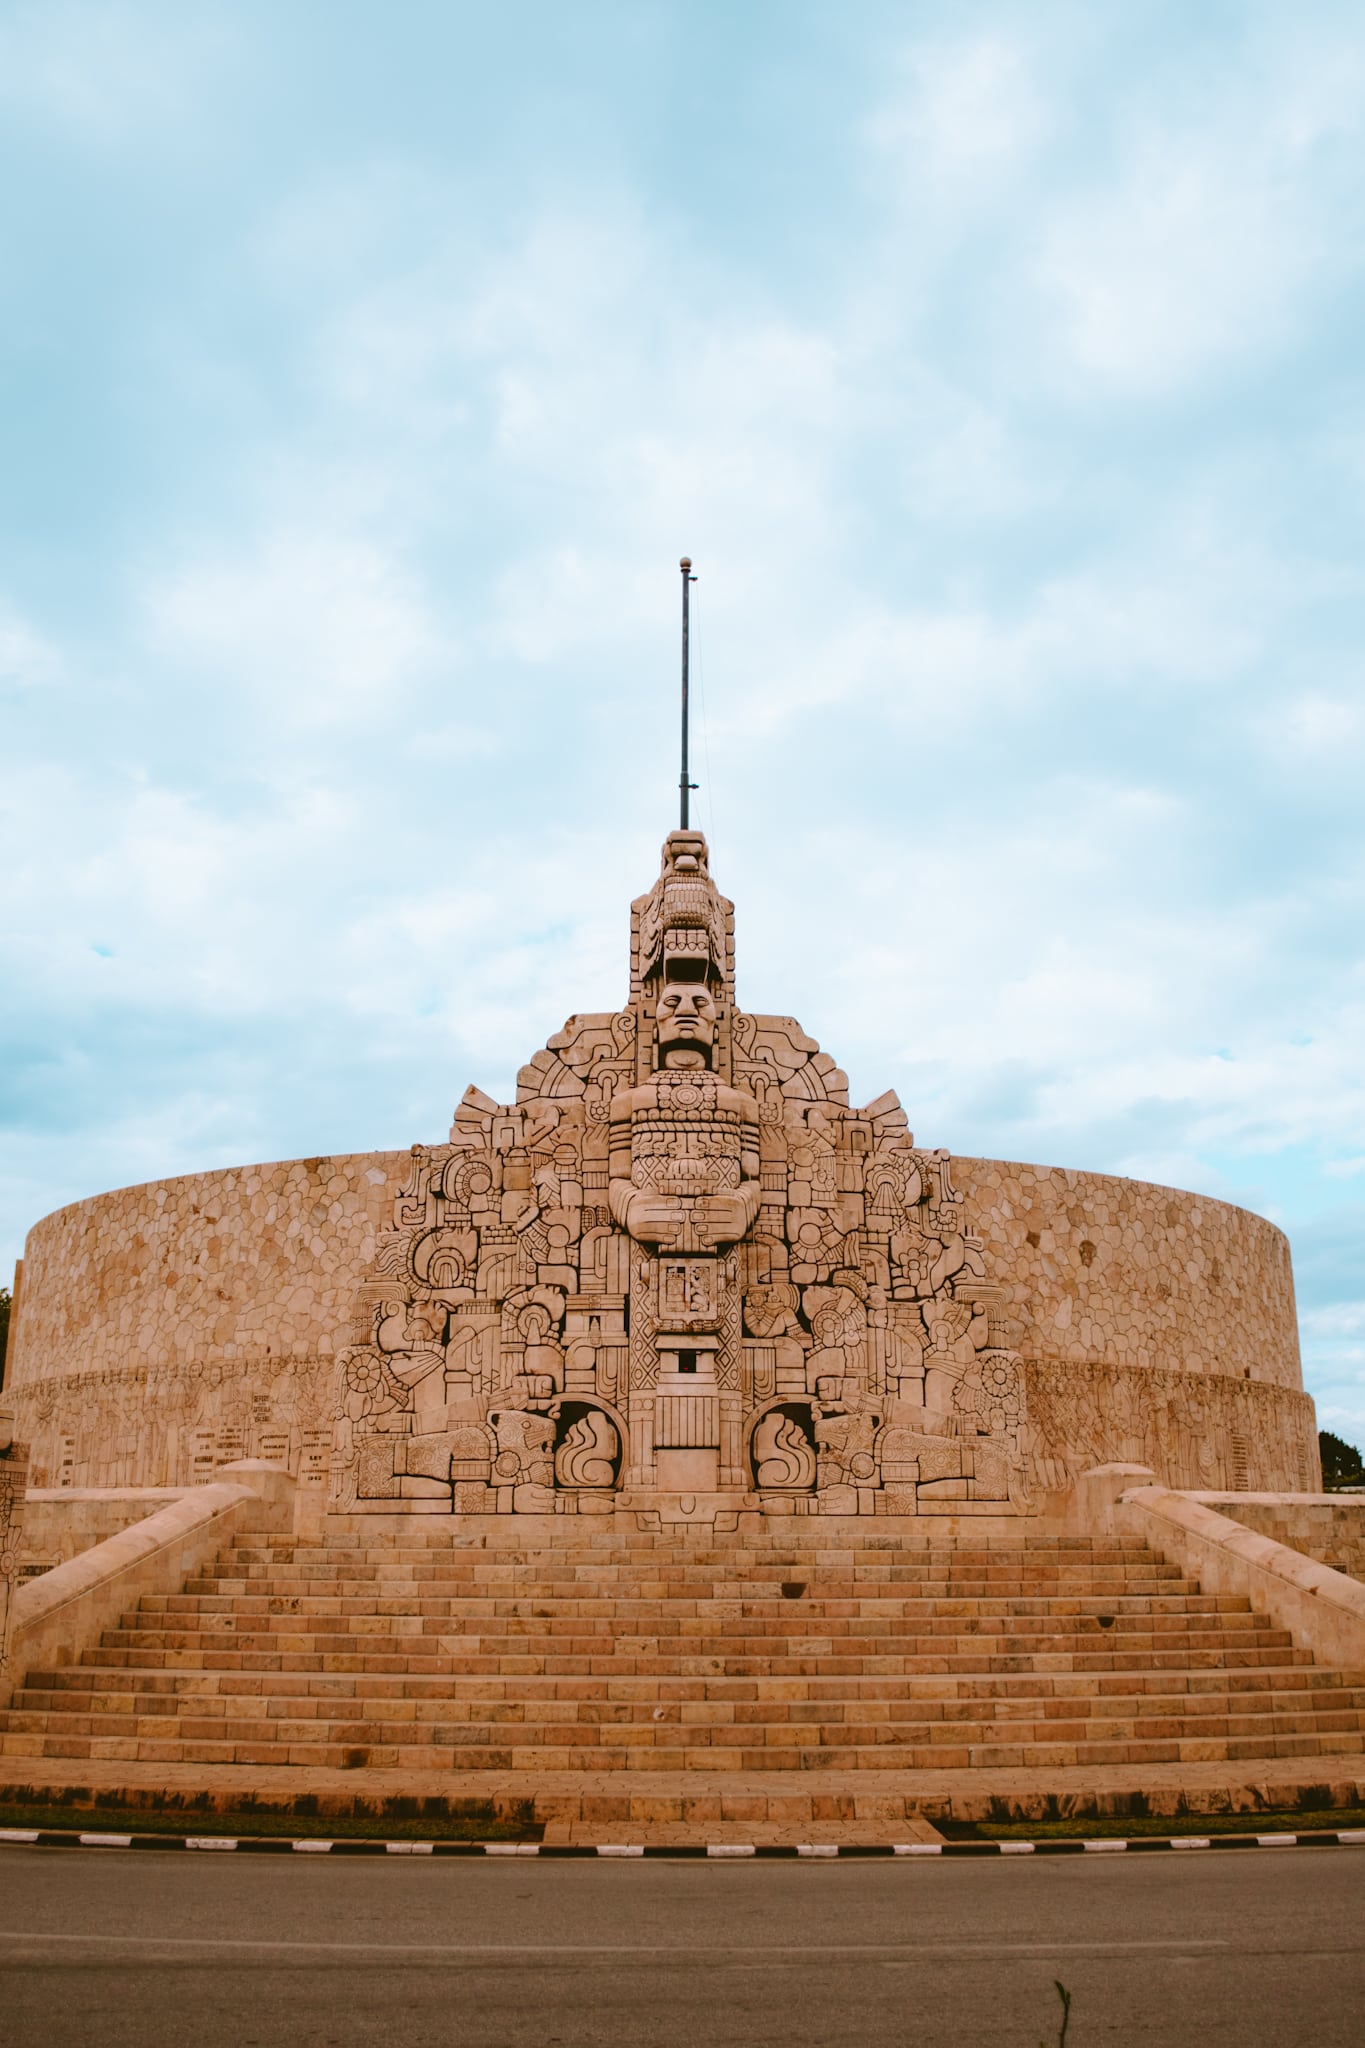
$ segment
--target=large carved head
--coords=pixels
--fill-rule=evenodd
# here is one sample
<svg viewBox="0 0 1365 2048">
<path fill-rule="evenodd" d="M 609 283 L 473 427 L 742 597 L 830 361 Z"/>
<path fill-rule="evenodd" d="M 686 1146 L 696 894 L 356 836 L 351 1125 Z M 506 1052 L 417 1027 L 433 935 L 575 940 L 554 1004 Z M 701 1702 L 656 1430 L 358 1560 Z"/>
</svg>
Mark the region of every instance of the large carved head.
<svg viewBox="0 0 1365 2048">
<path fill-rule="evenodd" d="M 666 983 L 655 1008 L 659 1066 L 710 1066 L 715 1042 L 718 1013 L 716 1003 L 705 981 Z"/>
</svg>

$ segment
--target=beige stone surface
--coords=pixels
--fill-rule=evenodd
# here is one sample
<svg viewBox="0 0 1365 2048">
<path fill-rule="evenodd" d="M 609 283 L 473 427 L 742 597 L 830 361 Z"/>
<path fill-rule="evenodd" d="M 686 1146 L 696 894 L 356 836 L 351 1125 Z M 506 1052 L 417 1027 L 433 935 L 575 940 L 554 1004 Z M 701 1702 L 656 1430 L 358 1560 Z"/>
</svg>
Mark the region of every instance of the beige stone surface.
<svg viewBox="0 0 1365 2048">
<path fill-rule="evenodd" d="M 137 1552 L 136 1605 L 91 1633 L 77 1663 L 32 1658 L 0 1730 L 0 1755 L 259 1766 L 266 1780 L 291 1767 L 615 1772 L 625 1787 L 641 1772 L 712 1775 L 719 1791 L 734 1774 L 800 1771 L 1095 1766 L 1299 1758 L 1365 1748 L 1365 1688 L 1360 1673 L 1314 1657 L 1281 1617 L 1256 1610 L 1246 1585 L 1266 1541 L 1196 1505 L 1174 1502 L 1220 1532 L 1239 1579 L 1204 1582 L 1139 1539 L 1048 1531 L 1019 1518 L 984 1537 L 853 1518 L 807 1518 L 786 1526 L 754 1513 L 741 1531 L 677 1526 L 671 1533 L 513 1516 L 457 1525 L 456 1540 L 416 1542 L 360 1516 L 319 1544 L 243 1537 L 180 1583 L 175 1568 L 149 1579 L 152 1528 L 193 1509 L 193 1492 L 174 1509 L 100 1547 L 112 1561 Z M 30 1606 L 109 1575 L 97 1550 L 24 1589 Z M 1090 1520 L 1114 1519 L 1123 1472 L 1096 1476 Z M 1295 1555 L 1296 1590 L 1333 1578 L 1359 1606 L 1365 1589 Z M 1160 1540 L 1185 1527 L 1160 1511 L 1171 1498 L 1154 1490 Z M 184 1572 L 163 1540 L 159 1558 Z"/>
<path fill-rule="evenodd" d="M 19 1588 L 23 1522 L 27 1488 L 28 1463 L 26 1446 L 14 1442 L 7 1407 L 0 1416 L 0 1519 L 0 1692 L 7 1685 L 11 1668 L 10 1662 L 15 1616 L 15 1604 Z"/>
<path fill-rule="evenodd" d="M 1365 1497 L 1336 1494 L 1289 1496 L 1264 1494 L 1200 1493 L 1199 1501 L 1262 1535 L 1365 1583 Z"/>
<path fill-rule="evenodd" d="M 330 1440 L 335 1350 L 346 1335 L 356 1274 L 370 1259 L 408 1155 L 379 1153 L 321 1158 L 221 1170 L 116 1191 L 60 1209 L 33 1229 L 27 1242 L 12 1331 L 7 1388 L 19 1415 L 38 1433 L 31 1478 L 37 1487 L 184 1486 L 206 1479 L 219 1465 L 250 1455 L 288 1464 L 304 1488 L 325 1489 Z"/>
<path fill-rule="evenodd" d="M 182 1498 L 187 1489 L 179 1487 L 111 1489 L 29 1487 L 25 1500 L 19 1552 L 20 1570 L 27 1577 L 75 1557 Z"/>
<path fill-rule="evenodd" d="M 1027 1357 L 1063 1366 L 1102 1362 L 1123 1369 L 1219 1374 L 1302 1389 L 1297 1321 L 1288 1242 L 1282 1232 L 1262 1217 L 1226 1203 L 1133 1179 L 954 1155 L 954 1167 L 993 1277 L 1006 1287 L 1019 1347 Z"/>
</svg>

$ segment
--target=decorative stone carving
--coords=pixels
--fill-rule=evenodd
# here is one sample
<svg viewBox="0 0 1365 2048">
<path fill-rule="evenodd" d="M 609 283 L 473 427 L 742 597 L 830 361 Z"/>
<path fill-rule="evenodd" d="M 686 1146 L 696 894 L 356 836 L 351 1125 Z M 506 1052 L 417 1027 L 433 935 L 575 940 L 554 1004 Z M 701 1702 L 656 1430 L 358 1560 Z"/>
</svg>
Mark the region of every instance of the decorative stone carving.
<svg viewBox="0 0 1365 2048">
<path fill-rule="evenodd" d="M 24 1506 L 29 1471 L 27 1448 L 13 1441 L 11 1413 L 7 1408 L 0 1410 L 0 1682 L 8 1681 L 14 1597 L 18 1585 Z"/>
<path fill-rule="evenodd" d="M 334 1507 L 446 1511 L 484 1485 L 486 1506 L 504 1512 L 570 1510 L 576 1496 L 620 1488 L 630 1501 L 665 1493 L 800 1496 L 823 1512 L 886 1512 L 885 1466 L 894 1476 L 896 1513 L 953 1501 L 1006 1513 L 1026 1499 L 1024 1383 L 1014 1353 L 991 1342 L 992 1286 L 946 1154 L 917 1152 L 893 1094 L 854 1111 L 843 1074 L 792 1019 L 742 1014 L 734 1004 L 733 907 L 714 889 L 702 835 L 679 831 L 666 841 L 659 882 L 632 907 L 631 998 L 622 1013 L 574 1017 L 522 1071 L 513 1106 L 467 1091 L 445 1147 L 417 1147 L 352 1318 L 364 1336 L 341 1354 L 333 1464 Z M 491 1470 L 457 1479 L 440 1461 L 446 1433 L 457 1423 L 493 1432 Z M 624 1472 L 621 1435 L 606 1410 L 623 1412 L 631 1448 Z"/>
<path fill-rule="evenodd" d="M 554 1454 L 554 1480 L 562 1488 L 602 1490 L 615 1485 L 621 1448 L 619 1434 L 611 1419 L 600 1408 L 588 1407 L 577 1419 L 568 1424 Z"/>
<path fill-rule="evenodd" d="M 753 1431 L 751 1454 L 755 1484 L 759 1489 L 808 1490 L 815 1485 L 817 1474 L 817 1457 L 807 1431 L 789 1410 L 778 1408 L 769 1410 L 759 1418 Z"/>
</svg>

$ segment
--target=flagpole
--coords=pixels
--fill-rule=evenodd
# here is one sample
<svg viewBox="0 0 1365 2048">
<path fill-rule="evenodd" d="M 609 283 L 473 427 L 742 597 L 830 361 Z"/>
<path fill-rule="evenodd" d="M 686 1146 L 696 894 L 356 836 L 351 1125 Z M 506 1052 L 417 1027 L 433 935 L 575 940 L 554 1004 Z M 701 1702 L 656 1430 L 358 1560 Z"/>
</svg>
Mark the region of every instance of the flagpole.
<svg viewBox="0 0 1365 2048">
<path fill-rule="evenodd" d="M 683 556 L 680 561 L 682 581 L 681 713 L 680 828 L 689 830 L 689 792 L 697 786 L 689 780 L 689 610 L 690 586 L 696 579 L 691 573 L 691 557 Z"/>
</svg>

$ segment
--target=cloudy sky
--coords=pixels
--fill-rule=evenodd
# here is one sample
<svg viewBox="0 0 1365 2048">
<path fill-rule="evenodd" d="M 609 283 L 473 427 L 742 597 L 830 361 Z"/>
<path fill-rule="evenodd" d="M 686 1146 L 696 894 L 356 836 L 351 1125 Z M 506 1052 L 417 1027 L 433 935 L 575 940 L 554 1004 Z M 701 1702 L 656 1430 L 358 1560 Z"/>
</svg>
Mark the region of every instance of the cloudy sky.
<svg viewBox="0 0 1365 2048">
<path fill-rule="evenodd" d="M 627 898 L 649 884 L 674 810 L 678 554 L 696 557 L 697 811 L 738 911 L 741 1000 L 797 1014 L 848 1067 L 858 1101 L 895 1085 L 926 1143 L 1150 1177 L 1252 1205 L 1291 1233 L 1309 1378 L 1324 1424 L 1365 1437 L 1365 378 L 1365 28 L 1356 4 L 985 4 L 468 0 L 7 0 L 0 12 L 0 1269 L 39 1214 L 99 1188 L 218 1164 L 439 1139 L 467 1082 L 505 1096 L 519 1063 L 572 1009 L 613 1007 L 624 993 Z"/>
</svg>

